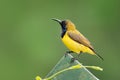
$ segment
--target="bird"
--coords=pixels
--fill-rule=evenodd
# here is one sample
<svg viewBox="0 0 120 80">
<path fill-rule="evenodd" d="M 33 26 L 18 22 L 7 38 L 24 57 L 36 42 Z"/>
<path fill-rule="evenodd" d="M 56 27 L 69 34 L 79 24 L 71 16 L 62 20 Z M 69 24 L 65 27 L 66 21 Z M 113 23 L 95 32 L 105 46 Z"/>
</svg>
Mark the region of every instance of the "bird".
<svg viewBox="0 0 120 80">
<path fill-rule="evenodd" d="M 51 19 L 55 21 L 56 21 L 60 24 L 62 32 L 61 30 L 61 39 L 63 43 L 64 43 L 69 50 L 69 51 L 66 52 L 69 53 L 76 53 L 78 56 L 79 59 L 79 55 L 82 53 L 87 53 L 93 55 L 97 55 L 95 56 L 99 57 L 102 61 L 103 59 L 100 55 L 96 53 L 93 47 L 90 42 L 87 38 L 83 36 L 84 35 L 80 33 L 76 28 L 75 24 L 69 20 L 61 20 L 54 18 Z M 75 58 L 72 58 L 71 62 L 73 62 Z"/>
</svg>

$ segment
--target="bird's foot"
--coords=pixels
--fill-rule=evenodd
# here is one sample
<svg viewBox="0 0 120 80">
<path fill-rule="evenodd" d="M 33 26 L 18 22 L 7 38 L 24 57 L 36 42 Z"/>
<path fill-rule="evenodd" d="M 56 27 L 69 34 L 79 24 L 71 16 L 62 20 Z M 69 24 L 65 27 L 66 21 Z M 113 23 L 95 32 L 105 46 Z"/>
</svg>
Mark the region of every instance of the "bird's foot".
<svg viewBox="0 0 120 80">
<path fill-rule="evenodd" d="M 66 51 L 65 56 L 65 57 L 69 54 L 73 53 L 73 51 Z"/>
<path fill-rule="evenodd" d="M 70 64 L 71 62 L 72 64 L 75 60 L 79 60 L 76 58 L 71 58 Z"/>
<path fill-rule="evenodd" d="M 72 51 L 66 51 L 66 53 L 70 53 L 69 54 L 74 52 Z"/>
</svg>

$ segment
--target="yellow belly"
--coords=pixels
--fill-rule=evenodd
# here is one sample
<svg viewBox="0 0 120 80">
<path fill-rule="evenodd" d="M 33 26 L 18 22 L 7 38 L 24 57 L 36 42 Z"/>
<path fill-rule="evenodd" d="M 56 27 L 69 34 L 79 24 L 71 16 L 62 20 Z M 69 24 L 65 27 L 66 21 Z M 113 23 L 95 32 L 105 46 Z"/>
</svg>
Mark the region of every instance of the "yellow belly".
<svg viewBox="0 0 120 80">
<path fill-rule="evenodd" d="M 70 38 L 66 33 L 62 39 L 63 43 L 67 46 L 67 48 L 74 52 L 79 54 L 82 50 L 82 52 L 88 52 L 86 53 L 93 54 L 94 56 L 95 53 L 89 48 L 77 42 L 76 42 Z"/>
</svg>

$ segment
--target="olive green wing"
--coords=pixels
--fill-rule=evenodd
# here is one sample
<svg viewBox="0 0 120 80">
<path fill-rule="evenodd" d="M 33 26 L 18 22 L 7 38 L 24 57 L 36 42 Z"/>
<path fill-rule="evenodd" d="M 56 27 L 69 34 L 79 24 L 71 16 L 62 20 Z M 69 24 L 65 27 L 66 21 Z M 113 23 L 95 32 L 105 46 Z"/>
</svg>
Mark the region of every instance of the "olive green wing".
<svg viewBox="0 0 120 80">
<path fill-rule="evenodd" d="M 67 33 L 70 38 L 75 41 L 85 46 L 90 48 L 91 50 L 95 52 L 91 44 L 90 45 L 90 41 L 81 34 L 80 32 L 76 31 L 77 32 L 73 31 L 68 31 Z"/>
<path fill-rule="evenodd" d="M 96 55 L 98 57 L 102 60 L 104 60 L 100 55 L 96 53 L 94 49 L 90 43 L 90 41 L 86 38 L 78 31 L 68 31 L 67 33 L 70 38 L 75 41 L 85 46 L 90 48 Z"/>
</svg>

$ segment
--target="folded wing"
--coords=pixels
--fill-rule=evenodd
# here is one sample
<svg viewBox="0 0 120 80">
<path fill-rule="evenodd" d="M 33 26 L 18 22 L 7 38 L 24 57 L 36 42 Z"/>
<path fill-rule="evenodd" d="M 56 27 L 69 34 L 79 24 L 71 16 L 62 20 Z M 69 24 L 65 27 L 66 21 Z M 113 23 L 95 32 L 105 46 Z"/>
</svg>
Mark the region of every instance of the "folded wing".
<svg viewBox="0 0 120 80">
<path fill-rule="evenodd" d="M 80 33 L 81 32 L 75 31 L 77 32 L 73 31 L 68 31 L 67 33 L 70 38 L 75 41 L 85 46 L 90 48 L 93 52 L 95 52 L 94 49 L 90 43 L 91 42 Z"/>
</svg>

